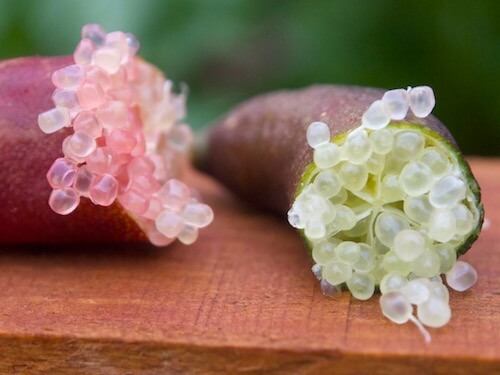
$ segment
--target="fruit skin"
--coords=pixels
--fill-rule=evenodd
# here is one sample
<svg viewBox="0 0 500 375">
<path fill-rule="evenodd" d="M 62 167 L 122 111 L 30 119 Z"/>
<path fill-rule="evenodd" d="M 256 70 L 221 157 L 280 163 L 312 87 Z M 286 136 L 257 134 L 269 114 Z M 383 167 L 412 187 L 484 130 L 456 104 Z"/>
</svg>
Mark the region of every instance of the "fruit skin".
<svg viewBox="0 0 500 375">
<path fill-rule="evenodd" d="M 55 159 L 62 156 L 61 144 L 64 138 L 70 133 L 70 129 L 63 129 L 53 134 L 48 135 L 39 130 L 37 118 L 39 114 L 54 107 L 51 97 L 55 88 L 51 81 L 52 72 L 73 63 L 72 56 L 63 57 L 31 57 L 0 61 L 0 243 L 95 243 L 148 242 L 143 232 L 117 202 L 109 207 L 96 206 L 87 199 L 83 199 L 76 211 L 69 215 L 63 216 L 54 213 L 48 205 L 48 199 L 52 189 L 44 176 Z"/>
<path fill-rule="evenodd" d="M 380 89 L 348 86 L 315 85 L 300 90 L 280 91 L 258 96 L 241 104 L 213 124 L 197 146 L 201 153 L 197 156 L 199 167 L 213 175 L 242 198 L 254 205 L 284 216 L 292 204 L 296 196 L 307 182 L 313 158 L 313 149 L 308 146 L 305 135 L 308 125 L 315 121 L 325 122 L 329 126 L 332 138 L 341 137 L 361 124 L 361 116 L 373 101 L 381 99 L 385 90 Z M 409 124 L 421 127 L 422 131 L 441 139 L 450 150 L 459 163 L 461 170 L 475 197 L 480 216 L 479 225 L 456 252 L 463 254 L 477 238 L 483 221 L 483 209 L 480 200 L 480 190 L 468 164 L 462 156 L 456 143 L 448 129 L 432 115 L 425 118 L 417 118 L 410 113 L 403 121 L 392 121 L 391 124 Z"/>
</svg>

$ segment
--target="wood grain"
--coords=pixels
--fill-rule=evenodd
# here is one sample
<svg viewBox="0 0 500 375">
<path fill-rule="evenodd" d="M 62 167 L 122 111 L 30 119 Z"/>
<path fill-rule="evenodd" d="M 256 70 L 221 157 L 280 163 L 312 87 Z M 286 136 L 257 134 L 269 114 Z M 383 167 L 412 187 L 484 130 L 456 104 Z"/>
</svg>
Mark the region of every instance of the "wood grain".
<svg viewBox="0 0 500 375">
<path fill-rule="evenodd" d="M 216 221 L 203 232 L 195 245 L 187 247 L 178 243 L 164 250 L 139 245 L 119 246 L 24 247 L 4 246 L 0 251 L 0 373 L 93 374 L 218 374 L 222 373 L 319 374 L 500 374 L 500 290 L 500 177 L 500 159 L 471 159 L 472 168 L 482 187 L 488 225 L 465 258 L 479 271 L 480 279 L 470 292 L 451 293 L 452 321 L 446 328 L 431 330 L 433 341 L 427 346 L 415 327 L 409 324 L 398 326 L 381 317 L 377 298 L 364 302 L 353 300 L 347 292 L 337 301 L 323 296 L 310 270 L 311 264 L 297 234 L 281 219 L 262 214 L 240 203 L 225 190 L 207 177 L 194 174 L 191 180 L 199 186 L 203 196 L 215 209 Z"/>
</svg>

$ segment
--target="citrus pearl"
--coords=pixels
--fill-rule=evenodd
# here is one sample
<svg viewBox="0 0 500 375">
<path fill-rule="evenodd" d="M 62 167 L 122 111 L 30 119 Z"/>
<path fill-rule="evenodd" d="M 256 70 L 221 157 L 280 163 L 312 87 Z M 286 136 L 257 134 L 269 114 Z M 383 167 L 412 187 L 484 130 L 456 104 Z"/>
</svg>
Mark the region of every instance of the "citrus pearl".
<svg viewBox="0 0 500 375">
<path fill-rule="evenodd" d="M 356 217 L 353 211 L 348 207 L 344 205 L 340 205 L 336 207 L 336 213 L 331 225 L 340 230 L 347 230 L 351 229 L 355 226 L 356 222 Z"/>
<path fill-rule="evenodd" d="M 341 182 L 335 171 L 327 169 L 322 171 L 318 174 L 314 180 L 313 184 L 316 192 L 323 197 L 329 198 L 339 193 L 342 186 Z"/>
<path fill-rule="evenodd" d="M 443 208 L 441 209 L 436 209 L 432 214 L 430 218 L 428 226 L 429 226 L 428 234 L 430 238 L 443 243 L 449 241 L 453 238 L 456 233 L 457 229 L 457 221 L 455 216 L 452 211 L 447 209 Z"/>
<path fill-rule="evenodd" d="M 396 134 L 392 151 L 395 156 L 400 159 L 404 161 L 408 161 L 413 160 L 417 158 L 424 147 L 425 143 L 425 139 L 421 134 L 414 131 L 402 131 Z"/>
<path fill-rule="evenodd" d="M 430 168 L 433 174 L 436 178 L 440 178 L 449 173 L 451 169 L 451 165 L 448 157 L 443 154 L 440 150 L 435 147 L 429 147 L 425 148 L 420 157 L 420 160 Z"/>
<path fill-rule="evenodd" d="M 428 192 L 431 188 L 434 181 L 433 178 L 432 172 L 429 167 L 421 162 L 410 162 L 405 166 L 401 172 L 399 180 L 403 189 L 408 195 L 413 196 L 419 196 Z"/>
<path fill-rule="evenodd" d="M 324 240 L 319 242 L 315 244 L 313 248 L 312 253 L 313 260 L 317 263 L 321 265 L 325 265 L 332 262 L 335 258 L 335 250 L 338 245 L 339 240 L 332 240 L 328 241 Z"/>
<path fill-rule="evenodd" d="M 345 158 L 354 163 L 364 163 L 369 159 L 372 152 L 372 146 L 368 138 L 366 131 L 360 130 L 362 131 L 355 131 L 351 133 L 347 136 L 346 140 L 342 147 L 342 151 Z"/>
<path fill-rule="evenodd" d="M 330 168 L 336 165 L 340 161 L 341 157 L 341 153 L 340 149 L 336 144 L 332 143 L 326 143 L 324 144 L 318 145 L 314 152 L 313 159 L 316 166 L 321 169 L 325 169 Z"/>
<path fill-rule="evenodd" d="M 385 106 L 381 100 L 375 100 L 364 113 L 362 117 L 362 126 L 368 129 L 379 129 L 383 128 L 389 124 L 390 120 L 390 114 Z"/>
<path fill-rule="evenodd" d="M 193 244 L 197 239 L 199 233 L 198 228 L 190 225 L 185 225 L 181 231 L 178 236 L 179 241 L 184 244 L 187 245 Z"/>
<path fill-rule="evenodd" d="M 70 115 L 68 109 L 64 107 L 57 107 L 42 113 L 38 117 L 38 124 L 40 128 L 44 133 L 49 134 L 53 133 L 57 131 L 70 124 Z"/>
<path fill-rule="evenodd" d="M 451 209 L 456 219 L 457 224 L 457 228 L 456 230 L 457 234 L 461 235 L 465 235 L 469 233 L 472 229 L 473 225 L 473 216 L 470 210 L 463 204 L 460 204 Z"/>
<path fill-rule="evenodd" d="M 360 246 L 359 258 L 352 266 L 355 271 L 362 272 L 368 272 L 372 270 L 375 265 L 375 254 L 371 247 L 366 244 L 362 243 L 358 245 Z"/>
<path fill-rule="evenodd" d="M 351 265 L 355 263 L 359 259 L 361 250 L 360 245 L 357 243 L 349 241 L 344 241 L 339 244 L 335 249 L 335 253 L 338 259 L 346 264 Z"/>
<path fill-rule="evenodd" d="M 299 214 L 295 208 L 295 205 L 288 211 L 287 216 L 289 224 L 295 228 L 299 229 L 303 229 L 304 227 L 304 223 L 303 223 Z"/>
<path fill-rule="evenodd" d="M 391 119 L 396 120 L 401 120 L 405 118 L 407 114 L 409 107 L 409 95 L 406 89 L 395 89 L 394 90 L 390 90 L 384 93 L 382 100 L 383 104 L 390 115 Z"/>
<path fill-rule="evenodd" d="M 398 256 L 400 258 L 405 261 L 412 261 L 422 254 L 425 249 L 425 240 L 423 236 L 417 231 L 408 229 L 400 231 L 395 237 L 394 240 L 394 250 Z"/>
<path fill-rule="evenodd" d="M 380 282 L 380 290 L 382 294 L 385 294 L 392 291 L 397 291 L 399 290 L 408 282 L 406 278 L 401 275 L 397 273 L 390 272 L 385 275 Z"/>
<path fill-rule="evenodd" d="M 334 261 L 323 267 L 322 272 L 323 278 L 331 284 L 333 285 L 337 285 L 341 284 L 345 282 L 350 278 L 352 274 L 352 270 L 351 266 L 344 263 L 338 260 L 334 260 Z"/>
<path fill-rule="evenodd" d="M 401 292 L 407 297 L 412 304 L 418 305 L 423 303 L 429 299 L 431 295 L 431 283 L 429 280 L 422 278 L 418 278 L 410 281 L 401 288 Z"/>
<path fill-rule="evenodd" d="M 341 287 L 338 285 L 333 285 L 329 283 L 324 279 L 322 279 L 320 283 L 321 289 L 324 295 L 334 299 L 338 299 L 341 297 L 342 293 Z"/>
<path fill-rule="evenodd" d="M 321 122 L 312 122 L 308 127 L 306 133 L 306 138 L 308 143 L 312 148 L 316 148 L 319 146 L 330 142 L 330 131 L 328 127 L 325 123 Z"/>
<path fill-rule="evenodd" d="M 429 193 L 429 200 L 431 204 L 435 207 L 442 208 L 452 208 L 465 198 L 466 191 L 466 187 L 465 183 L 461 178 L 451 175 L 444 177 L 435 184 Z"/>
<path fill-rule="evenodd" d="M 449 286 L 455 290 L 462 292 L 468 289 L 477 282 L 477 271 L 469 264 L 463 261 L 458 260 L 455 264 L 451 270 L 446 273 L 446 281 Z"/>
<path fill-rule="evenodd" d="M 414 197 L 409 196 L 404 199 L 404 211 L 407 216 L 411 219 L 415 221 L 420 224 L 424 224 L 428 222 L 434 208 L 430 203 L 427 194 L 422 196 Z"/>
<path fill-rule="evenodd" d="M 400 274 L 403 276 L 407 276 L 412 272 L 413 268 L 413 263 L 409 262 L 402 261 L 396 254 L 392 249 L 384 255 L 383 260 L 383 266 L 386 271 Z"/>
<path fill-rule="evenodd" d="M 394 137 L 392 131 L 388 129 L 384 128 L 384 129 L 375 130 L 370 133 L 369 138 L 372 143 L 373 151 L 379 154 L 385 155 L 391 151 L 393 146 L 394 141 Z"/>
<path fill-rule="evenodd" d="M 396 291 L 392 291 L 388 293 L 381 296 L 380 300 L 380 304 L 383 315 L 387 317 L 390 320 L 398 324 L 402 324 L 407 322 L 410 318 L 413 311 L 413 309 L 410 302 L 406 296 L 400 292 Z"/>
<path fill-rule="evenodd" d="M 354 191 L 358 191 L 362 189 L 365 185 L 367 181 L 368 177 L 368 171 L 365 165 L 354 164 L 350 162 L 344 162 L 341 166 L 339 172 L 339 176 L 342 181 L 345 188 Z"/>
<path fill-rule="evenodd" d="M 384 176 L 381 182 L 380 191 L 380 196 L 383 201 L 388 203 L 397 201 L 401 200 L 405 198 L 406 194 L 403 190 L 399 180 L 398 176 L 393 174 L 389 174 Z"/>
<path fill-rule="evenodd" d="M 185 207 L 183 211 L 183 216 L 186 224 L 197 228 L 201 228 L 205 227 L 210 224 L 213 220 L 214 216 L 213 210 L 207 205 L 202 203 L 188 203 Z"/>
<path fill-rule="evenodd" d="M 449 292 L 447 287 L 440 282 L 436 281 L 435 281 L 433 282 L 432 282 L 430 287 L 431 295 L 446 302 L 447 303 L 449 303 Z"/>
<path fill-rule="evenodd" d="M 317 240 L 325 237 L 326 231 L 326 229 L 325 225 L 321 219 L 322 218 L 313 217 L 307 220 L 305 227 L 305 234 L 309 239 L 313 240 Z"/>
<path fill-rule="evenodd" d="M 424 118 L 429 115 L 432 111 L 435 105 L 435 99 L 433 89 L 427 86 L 420 86 L 411 89 L 409 93 L 409 101 L 410 107 L 416 117 Z"/>
<path fill-rule="evenodd" d="M 339 192 L 330 198 L 330 202 L 335 205 L 340 205 L 346 202 L 346 201 L 348 197 L 347 191 L 343 188 L 341 188 Z"/>
<path fill-rule="evenodd" d="M 311 270 L 316 278 L 319 280 L 323 279 L 322 278 L 322 266 L 319 264 L 314 264 L 311 269 Z"/>
<path fill-rule="evenodd" d="M 440 268 L 439 273 L 445 273 L 451 270 L 451 269 L 455 264 L 457 257 L 456 251 L 452 245 L 445 243 L 438 244 L 432 245 L 430 249 L 435 252 L 438 256 L 440 260 Z"/>
<path fill-rule="evenodd" d="M 372 153 L 370 157 L 366 162 L 366 164 L 368 172 L 374 175 L 379 175 L 382 173 L 385 166 L 385 156 L 380 154 Z"/>
<path fill-rule="evenodd" d="M 66 188 L 62 189 L 56 189 L 51 192 L 49 199 L 49 205 L 53 211 L 61 215 L 67 215 L 74 211 L 78 206 L 80 201 L 80 197 L 76 191 L 70 188 Z"/>
<path fill-rule="evenodd" d="M 168 238 L 173 238 L 177 237 L 182 230 L 184 226 L 184 219 L 177 213 L 173 211 L 166 209 L 159 214 L 155 221 L 156 227 L 158 231 Z"/>
<path fill-rule="evenodd" d="M 387 212 L 382 212 L 377 218 L 375 222 L 375 234 L 378 239 L 381 243 L 390 248 L 393 246 L 394 240 L 397 234 L 403 230 L 409 229 L 409 223 L 405 220 L 399 216 L 395 214 Z"/>
<path fill-rule="evenodd" d="M 438 275 L 440 270 L 440 260 L 438 255 L 432 250 L 426 249 L 423 253 L 414 260 L 413 265 L 413 272 L 416 276 L 429 278 Z"/>
<path fill-rule="evenodd" d="M 375 284 L 373 276 L 369 274 L 354 272 L 350 278 L 348 279 L 346 283 L 349 290 L 354 297 L 359 300 L 365 300 L 369 299 L 373 295 L 375 288 Z"/>
<path fill-rule="evenodd" d="M 442 299 L 432 296 L 425 302 L 418 306 L 417 313 L 418 318 L 421 322 L 423 324 L 430 327 L 438 328 L 443 326 L 447 324 L 451 318 L 451 310 L 447 302 Z"/>
</svg>

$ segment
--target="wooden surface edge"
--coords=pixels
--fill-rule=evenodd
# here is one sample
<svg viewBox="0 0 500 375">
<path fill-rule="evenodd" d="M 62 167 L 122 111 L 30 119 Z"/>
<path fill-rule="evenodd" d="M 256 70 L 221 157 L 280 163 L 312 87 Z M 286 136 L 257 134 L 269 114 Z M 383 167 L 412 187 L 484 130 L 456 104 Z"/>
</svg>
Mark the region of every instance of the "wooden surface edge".
<svg viewBox="0 0 500 375">
<path fill-rule="evenodd" d="M 365 374 L 437 374 L 495 374 L 500 372 L 500 361 L 467 357 L 443 357 L 400 355 L 376 355 L 318 350 L 288 350 L 251 347 L 213 346 L 190 344 L 163 343 L 148 341 L 131 341 L 94 339 L 70 337 L 54 337 L 42 335 L 20 337 L 12 335 L 0 335 L 0 350 L 3 358 L 0 362 L 0 373 L 5 374 L 45 373 L 56 374 L 223 374 L 243 373 L 248 374 L 335 374 L 342 375 Z"/>
</svg>

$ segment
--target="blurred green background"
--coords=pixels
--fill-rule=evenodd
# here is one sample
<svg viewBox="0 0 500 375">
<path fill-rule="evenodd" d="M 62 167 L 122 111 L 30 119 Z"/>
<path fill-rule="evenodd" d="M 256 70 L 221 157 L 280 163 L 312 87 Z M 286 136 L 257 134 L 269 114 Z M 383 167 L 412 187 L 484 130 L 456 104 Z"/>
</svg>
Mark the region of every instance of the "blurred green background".
<svg viewBox="0 0 500 375">
<path fill-rule="evenodd" d="M 337 83 L 394 88 L 427 84 L 434 88 L 437 100 L 436 115 L 451 129 L 463 151 L 468 154 L 499 155 L 500 127 L 500 1 L 461 0 L 447 1 L 392 1 L 386 0 L 370 1 L 350 0 L 342 1 L 200 0 L 144 0 L 140 1 L 98 0 L 73 1 L 67 0 L 0 0 L 0 59 L 34 54 L 55 55 L 72 53 L 80 37 L 81 26 L 86 23 L 100 23 L 109 31 L 119 30 L 133 32 L 142 44 L 140 55 L 163 69 L 174 82 L 187 82 L 190 88 L 188 104 L 188 121 L 196 130 L 212 121 L 240 101 L 259 93 L 277 89 L 301 87 L 314 83 Z"/>
</svg>

